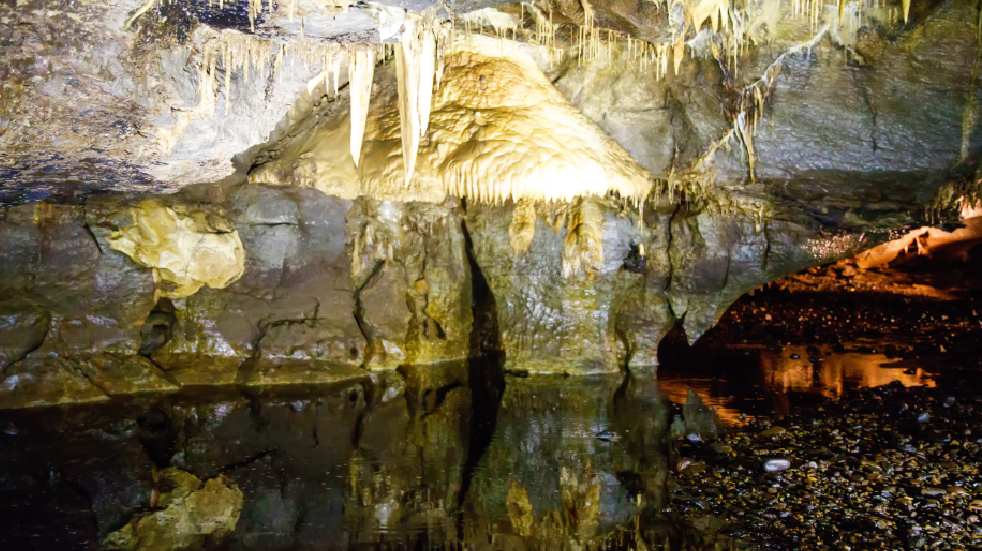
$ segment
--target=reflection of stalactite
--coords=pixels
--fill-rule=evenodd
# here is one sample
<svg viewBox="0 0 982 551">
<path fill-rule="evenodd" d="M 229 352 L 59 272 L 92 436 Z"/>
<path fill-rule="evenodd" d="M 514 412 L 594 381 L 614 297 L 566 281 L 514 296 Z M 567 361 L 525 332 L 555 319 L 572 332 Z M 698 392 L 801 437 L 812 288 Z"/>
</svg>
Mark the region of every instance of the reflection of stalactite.
<svg viewBox="0 0 982 551">
<path fill-rule="evenodd" d="M 588 459 L 586 464 L 580 473 L 562 466 L 560 473 L 560 485 L 562 496 L 565 523 L 568 528 L 582 538 L 589 538 L 595 535 L 599 524 L 601 510 L 600 495 L 600 481 L 593 471 L 592 465 Z"/>
<path fill-rule="evenodd" d="M 506 505 L 508 517 L 514 530 L 519 536 L 526 537 L 530 536 L 535 522 L 534 513 L 526 488 L 513 479 L 509 484 L 506 500 Z"/>
</svg>

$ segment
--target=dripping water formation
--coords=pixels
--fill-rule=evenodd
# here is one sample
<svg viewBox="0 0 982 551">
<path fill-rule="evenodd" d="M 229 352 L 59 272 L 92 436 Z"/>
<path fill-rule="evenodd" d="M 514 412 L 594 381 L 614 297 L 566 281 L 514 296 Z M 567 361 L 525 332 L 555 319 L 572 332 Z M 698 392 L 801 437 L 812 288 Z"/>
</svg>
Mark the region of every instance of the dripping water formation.
<svg viewBox="0 0 982 551">
<path fill-rule="evenodd" d="M 982 385 L 982 123 L 982 4 L 977 0 L 721 0 L 456 2 L 196 0 L 20 1 L 0 7 L 0 549 L 202 550 L 207 549 L 972 549 L 982 533 Z"/>
</svg>

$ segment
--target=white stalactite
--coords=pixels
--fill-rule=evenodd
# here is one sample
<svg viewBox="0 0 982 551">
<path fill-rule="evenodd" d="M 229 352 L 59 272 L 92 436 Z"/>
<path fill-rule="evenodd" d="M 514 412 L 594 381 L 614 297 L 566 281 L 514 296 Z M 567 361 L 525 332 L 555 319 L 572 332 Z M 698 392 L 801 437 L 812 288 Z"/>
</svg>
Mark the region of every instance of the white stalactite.
<svg viewBox="0 0 982 551">
<path fill-rule="evenodd" d="M 401 39 L 401 45 L 396 50 L 396 60 L 401 128 L 402 148 L 406 186 L 410 182 L 415 171 L 415 165 L 420 141 L 428 125 L 433 95 L 433 83 L 436 64 L 435 59 L 436 49 L 435 38 L 431 29 L 423 28 L 416 22 L 407 21 Z"/>
<path fill-rule="evenodd" d="M 333 91 L 332 97 L 338 97 L 340 89 L 341 71 L 341 57 L 336 52 L 331 59 L 330 68 L 333 87 L 332 91 Z M 349 80 L 351 78 L 349 73 Z"/>
<path fill-rule="evenodd" d="M 432 30 L 426 29 L 419 35 L 420 47 L 419 72 L 418 81 L 419 85 L 418 100 L 420 139 L 424 135 L 428 127 L 433 97 L 433 91 L 436 66 L 436 40 Z"/>
<path fill-rule="evenodd" d="M 350 139 L 349 150 L 356 167 L 359 163 L 365 127 L 369 108 L 375 65 L 375 49 L 371 47 L 357 49 L 349 54 L 349 64 L 350 126 Z"/>
</svg>

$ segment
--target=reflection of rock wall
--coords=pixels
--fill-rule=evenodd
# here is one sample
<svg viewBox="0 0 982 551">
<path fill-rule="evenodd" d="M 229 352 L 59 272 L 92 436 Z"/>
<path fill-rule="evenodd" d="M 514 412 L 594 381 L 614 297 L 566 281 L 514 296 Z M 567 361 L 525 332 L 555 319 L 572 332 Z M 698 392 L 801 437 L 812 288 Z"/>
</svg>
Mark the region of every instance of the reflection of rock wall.
<svg viewBox="0 0 982 551">
<path fill-rule="evenodd" d="M 502 548 L 589 548 L 633 525 L 645 507 L 656 506 L 666 490 L 669 406 L 650 377 L 541 378 L 486 381 L 482 374 L 497 371 L 494 365 L 461 362 L 435 367 L 407 368 L 309 392 L 269 393 L 248 396 L 221 392 L 125 401 L 110 407 L 74 407 L 69 416 L 60 411 L 30 411 L 4 415 L 0 457 L 0 510 L 7 524 L 0 539 L 11 548 L 75 548 L 82 541 L 117 549 L 184 549 L 219 544 L 223 549 L 376 548 L 474 547 L 492 537 Z"/>
<path fill-rule="evenodd" d="M 546 377 L 531 379 L 509 379 L 498 412 L 495 436 L 484 454 L 467 497 L 464 526 L 465 536 L 475 537 L 494 532 L 497 543 L 506 548 L 603 548 L 599 544 L 614 526 L 631 523 L 645 504 L 659 505 L 666 496 L 668 403 L 650 378 L 598 376 L 585 385 L 583 380 Z"/>
<path fill-rule="evenodd" d="M 28 538 L 47 550 L 62 537 L 75 544 L 87 539 L 113 549 L 199 549 L 205 541 L 230 549 L 347 548 L 356 544 L 376 546 L 391 538 L 439 537 L 442 531 L 452 541 L 473 440 L 471 425 L 484 393 L 494 390 L 469 377 L 467 362 L 459 363 L 382 373 L 351 383 L 318 388 L 313 393 L 267 394 L 253 400 L 234 393 L 210 393 L 209 398 L 177 397 L 129 401 L 114 408 L 76 408 L 71 416 L 39 411 L 4 417 L 5 445 L 0 448 L 0 508 L 7 522 L 0 540 L 15 549 L 29 548 Z M 46 531 L 37 527 L 59 519 Z"/>
</svg>

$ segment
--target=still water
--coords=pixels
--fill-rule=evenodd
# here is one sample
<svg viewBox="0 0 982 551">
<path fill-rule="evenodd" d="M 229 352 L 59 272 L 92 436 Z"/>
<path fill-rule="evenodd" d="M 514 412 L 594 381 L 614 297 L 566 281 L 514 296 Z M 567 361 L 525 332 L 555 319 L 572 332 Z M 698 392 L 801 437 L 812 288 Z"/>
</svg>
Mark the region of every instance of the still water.
<svg viewBox="0 0 982 551">
<path fill-rule="evenodd" d="M 339 386 L 297 389 L 273 394 L 244 394 L 235 389 L 133 399 L 94 406 L 0 413 L 0 549 L 50 549 L 206 547 L 226 549 L 455 548 L 506 549 L 535 548 L 645 549 L 650 543 L 675 545 L 694 527 L 681 525 L 668 507 L 670 427 L 693 394 L 714 409 L 720 430 L 736 430 L 752 416 L 779 413 L 801 397 L 836 397 L 849 388 L 899 381 L 906 385 L 932 385 L 932 380 L 919 366 L 896 365 L 882 355 L 787 349 L 775 352 L 752 350 L 685 370 L 663 367 L 658 374 L 580 378 L 504 376 L 494 361 L 403 370 Z"/>
</svg>

